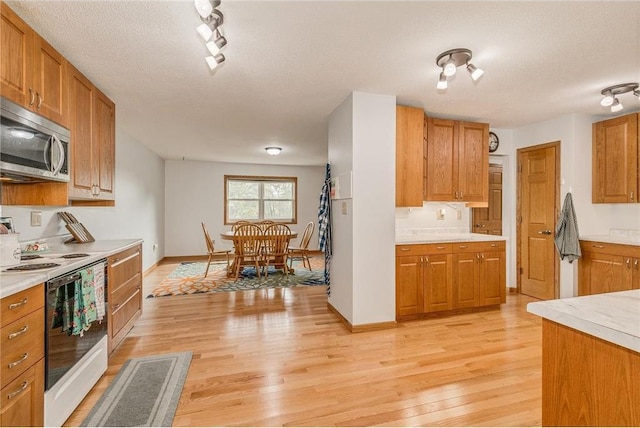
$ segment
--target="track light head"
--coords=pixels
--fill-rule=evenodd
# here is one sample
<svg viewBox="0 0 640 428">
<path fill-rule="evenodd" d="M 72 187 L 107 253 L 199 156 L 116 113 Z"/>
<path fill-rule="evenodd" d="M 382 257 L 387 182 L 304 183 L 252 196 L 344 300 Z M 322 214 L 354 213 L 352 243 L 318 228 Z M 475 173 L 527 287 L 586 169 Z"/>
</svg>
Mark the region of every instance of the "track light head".
<svg viewBox="0 0 640 428">
<path fill-rule="evenodd" d="M 601 106 L 606 107 L 610 106 L 613 104 L 614 100 L 614 98 L 610 92 L 607 92 L 600 102 Z"/>
<path fill-rule="evenodd" d="M 468 63 L 467 66 L 467 70 L 470 74 L 472 79 L 476 81 L 482 76 L 484 72 L 482 69 L 478 68 L 474 65 L 472 63 Z"/>
<path fill-rule="evenodd" d="M 614 99 L 614 100 L 611 106 L 611 112 L 618 112 L 622 110 L 623 108 L 623 106 L 615 96 Z"/>
<path fill-rule="evenodd" d="M 456 74 L 457 68 L 455 63 L 451 57 L 445 64 L 443 68 L 443 72 L 446 77 L 450 77 Z"/>
<path fill-rule="evenodd" d="M 214 56 L 209 56 L 205 57 L 205 61 L 206 61 L 210 69 L 212 70 L 216 69 L 218 65 L 225 61 L 226 58 L 225 58 L 223 54 L 218 54 Z"/>
<path fill-rule="evenodd" d="M 443 71 L 440 74 L 439 80 L 437 84 L 437 89 L 439 90 L 443 90 L 447 89 L 448 85 L 447 79 Z"/>
</svg>

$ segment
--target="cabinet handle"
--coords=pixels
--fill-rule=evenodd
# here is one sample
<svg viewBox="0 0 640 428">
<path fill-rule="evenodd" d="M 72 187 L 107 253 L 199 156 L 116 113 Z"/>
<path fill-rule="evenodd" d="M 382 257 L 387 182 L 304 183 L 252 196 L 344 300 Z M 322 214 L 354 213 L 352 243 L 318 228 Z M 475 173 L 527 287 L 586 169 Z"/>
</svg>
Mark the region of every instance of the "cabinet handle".
<svg viewBox="0 0 640 428">
<path fill-rule="evenodd" d="M 28 302 L 28 298 L 24 298 L 22 301 L 15 303 L 9 305 L 7 309 L 12 310 L 24 305 Z"/>
<path fill-rule="evenodd" d="M 401 248 L 401 251 L 409 251 L 412 249 L 408 248 Z M 114 263 L 118 261 L 120 259 L 116 259 L 115 258 Z"/>
<path fill-rule="evenodd" d="M 33 105 L 35 101 L 35 94 L 32 88 L 29 88 L 30 99 L 29 103 L 29 107 L 33 106 Z"/>
<path fill-rule="evenodd" d="M 593 248 L 597 248 L 601 249 L 605 247 L 602 245 L 592 245 Z"/>
<path fill-rule="evenodd" d="M 497 244 L 493 243 L 495 244 L 490 244 L 491 247 L 496 247 L 499 245 Z"/>
<path fill-rule="evenodd" d="M 632 260 L 628 259 L 626 261 L 627 268 L 630 268 L 631 266 L 631 261 Z"/>
<path fill-rule="evenodd" d="M 435 248 L 441 250 L 447 248 L 444 246 L 438 246 Z"/>
<path fill-rule="evenodd" d="M 467 248 L 467 245 L 459 245 L 459 248 L 462 249 Z"/>
<path fill-rule="evenodd" d="M 637 259 L 635 259 L 634 263 L 634 267 L 637 268 L 639 267 L 639 260 Z"/>
<path fill-rule="evenodd" d="M 425 262 L 428 263 L 429 263 L 429 257 L 427 256 L 425 256 Z"/>
<path fill-rule="evenodd" d="M 11 363 L 8 364 L 8 368 L 11 369 L 16 366 L 20 364 L 25 361 L 28 357 L 28 353 L 24 353 L 20 359 Z"/>
<path fill-rule="evenodd" d="M 464 195 L 462 191 L 460 191 L 460 198 L 458 198 L 462 200 L 463 199 L 463 195 Z"/>
<path fill-rule="evenodd" d="M 36 93 L 39 101 L 37 106 L 36 109 L 37 110 L 39 111 L 42 105 L 43 101 L 43 99 L 39 92 Z"/>
<path fill-rule="evenodd" d="M 25 325 L 25 326 L 18 330 L 8 335 L 8 339 L 10 340 L 23 334 L 27 332 L 29 327 L 27 326 L 29 325 Z"/>
<path fill-rule="evenodd" d="M 476 259 L 480 260 L 478 259 L 480 259 L 480 254 L 478 253 L 476 253 Z"/>
<path fill-rule="evenodd" d="M 630 192 L 630 200 L 633 201 L 634 199 L 634 192 L 632 192 L 634 191 Z"/>
<path fill-rule="evenodd" d="M 481 257 L 484 261 L 485 258 L 485 255 L 483 254 L 482 253 Z"/>
<path fill-rule="evenodd" d="M 7 395 L 7 399 L 12 399 L 26 389 L 28 385 L 28 382 L 24 380 L 18 389 L 13 392 L 12 392 Z"/>
</svg>

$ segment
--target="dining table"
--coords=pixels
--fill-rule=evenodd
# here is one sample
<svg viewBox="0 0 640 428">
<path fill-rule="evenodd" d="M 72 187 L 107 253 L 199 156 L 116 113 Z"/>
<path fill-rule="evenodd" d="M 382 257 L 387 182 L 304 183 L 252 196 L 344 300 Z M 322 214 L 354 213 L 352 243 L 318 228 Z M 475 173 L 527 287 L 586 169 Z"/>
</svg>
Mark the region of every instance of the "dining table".
<svg viewBox="0 0 640 428">
<path fill-rule="evenodd" d="M 234 232 L 231 230 L 220 233 L 221 240 L 233 241 L 234 236 Z M 227 274 L 228 277 L 233 277 L 235 270 L 235 258 L 228 269 Z M 298 236 L 298 232 L 292 230 L 289 235 L 289 242 L 294 239 Z M 294 273 L 294 268 L 289 268 L 289 273 Z"/>
</svg>

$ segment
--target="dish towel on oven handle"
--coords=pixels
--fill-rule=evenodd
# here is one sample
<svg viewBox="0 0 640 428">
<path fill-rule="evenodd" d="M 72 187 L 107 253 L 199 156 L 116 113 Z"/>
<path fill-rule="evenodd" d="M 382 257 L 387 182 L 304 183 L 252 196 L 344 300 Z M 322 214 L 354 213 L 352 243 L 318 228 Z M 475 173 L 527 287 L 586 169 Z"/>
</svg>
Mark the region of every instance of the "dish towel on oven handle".
<svg viewBox="0 0 640 428">
<path fill-rule="evenodd" d="M 96 310 L 98 321 L 102 321 L 106 314 L 105 303 L 105 263 L 101 262 L 93 266 L 94 280 L 94 284 L 95 300 Z"/>
<path fill-rule="evenodd" d="M 556 227 L 555 236 L 555 244 L 561 260 L 566 257 L 570 263 L 582 256 L 580 248 L 578 226 L 576 216 L 573 206 L 572 196 L 569 191 L 565 197 L 561 214 Z"/>
<path fill-rule="evenodd" d="M 75 309 L 73 313 L 73 327 L 71 333 L 73 335 L 83 336 L 84 332 L 90 328 L 92 323 L 99 320 L 96 304 L 96 295 L 94 285 L 94 267 L 90 267 L 79 272 L 82 278 L 75 283 Z"/>
</svg>

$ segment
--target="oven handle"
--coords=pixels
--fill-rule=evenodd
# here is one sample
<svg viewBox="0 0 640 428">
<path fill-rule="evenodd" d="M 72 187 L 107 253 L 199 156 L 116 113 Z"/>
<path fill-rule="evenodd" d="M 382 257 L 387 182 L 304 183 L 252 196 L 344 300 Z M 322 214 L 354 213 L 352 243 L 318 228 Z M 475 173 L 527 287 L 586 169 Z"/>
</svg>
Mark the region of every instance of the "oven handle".
<svg viewBox="0 0 640 428">
<path fill-rule="evenodd" d="M 47 287 L 48 291 L 54 290 L 62 286 L 67 284 L 72 283 L 82 278 L 81 277 L 80 273 L 75 273 L 70 275 L 55 279 L 48 282 Z"/>
</svg>

